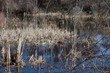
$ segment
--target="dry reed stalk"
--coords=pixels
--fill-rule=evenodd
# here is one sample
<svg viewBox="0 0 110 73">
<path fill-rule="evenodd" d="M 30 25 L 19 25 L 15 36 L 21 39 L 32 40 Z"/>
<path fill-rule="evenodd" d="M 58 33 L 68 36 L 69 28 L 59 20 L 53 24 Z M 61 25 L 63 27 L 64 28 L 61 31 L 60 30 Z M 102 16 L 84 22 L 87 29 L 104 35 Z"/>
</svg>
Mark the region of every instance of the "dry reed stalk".
<svg viewBox="0 0 110 73">
<path fill-rule="evenodd" d="M 35 63 L 34 60 L 35 62 L 34 55 L 32 55 L 29 60 L 29 62 L 33 67 L 35 64 Z"/>
<path fill-rule="evenodd" d="M 18 68 L 18 72 L 20 72 L 20 68 L 21 56 L 21 50 L 22 42 L 22 38 L 20 36 L 19 41 L 17 51 L 17 62 Z"/>
<path fill-rule="evenodd" d="M 2 53 L 3 61 L 5 61 L 5 49 L 3 45 L 1 52 Z"/>
<path fill-rule="evenodd" d="M 10 73 L 10 62 L 11 58 L 10 51 L 10 45 L 7 50 L 7 73 Z"/>
</svg>

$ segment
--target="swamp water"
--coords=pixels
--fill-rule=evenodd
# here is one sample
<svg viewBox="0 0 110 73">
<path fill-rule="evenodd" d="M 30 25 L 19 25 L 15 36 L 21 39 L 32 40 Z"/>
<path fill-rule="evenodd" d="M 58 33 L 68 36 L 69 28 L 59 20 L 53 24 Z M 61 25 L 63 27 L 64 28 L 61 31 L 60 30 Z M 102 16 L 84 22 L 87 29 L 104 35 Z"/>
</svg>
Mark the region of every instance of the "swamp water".
<svg viewBox="0 0 110 73">
<path fill-rule="evenodd" d="M 110 49 L 108 48 L 106 48 L 103 46 L 100 45 L 103 44 L 104 40 L 101 40 L 102 38 L 104 36 L 98 35 L 96 38 L 97 41 L 101 41 L 97 44 L 99 47 L 95 49 L 99 49 L 98 50 L 97 54 L 94 54 L 92 57 L 92 58 L 85 60 L 85 57 L 81 56 L 76 59 L 78 60 L 74 62 L 75 64 L 74 66 L 73 63 L 71 59 L 71 56 L 67 56 L 69 57 L 65 59 L 65 57 L 64 57 L 66 52 L 65 47 L 67 47 L 68 43 L 64 43 L 64 47 L 59 51 L 61 52 L 58 52 L 57 56 L 60 56 L 56 58 L 56 56 L 54 48 L 55 45 L 54 44 L 52 45 L 43 44 L 39 45 L 36 46 L 35 44 L 33 51 L 31 48 L 29 44 L 25 44 L 23 48 L 22 46 L 21 53 L 22 51 L 21 59 L 21 63 L 24 63 L 24 66 L 17 67 L 19 66 L 15 65 L 10 65 L 10 72 L 13 73 L 95 73 L 93 72 L 99 73 L 103 73 L 103 69 L 104 70 L 105 70 L 104 72 L 109 73 L 110 71 L 109 72 L 110 64 Z M 7 71 L 7 67 L 3 65 L 1 65 L 0 68 L 0 73 L 6 73 Z M 37 62 L 35 63 L 36 59 L 38 60 L 42 60 L 45 62 L 43 63 L 37 63 Z M 0 58 L 1 62 L 2 60 L 2 55 Z M 72 48 L 67 48 L 70 49 L 69 51 L 71 51 L 71 49 Z M 32 64 L 33 62 L 34 64 Z"/>
</svg>

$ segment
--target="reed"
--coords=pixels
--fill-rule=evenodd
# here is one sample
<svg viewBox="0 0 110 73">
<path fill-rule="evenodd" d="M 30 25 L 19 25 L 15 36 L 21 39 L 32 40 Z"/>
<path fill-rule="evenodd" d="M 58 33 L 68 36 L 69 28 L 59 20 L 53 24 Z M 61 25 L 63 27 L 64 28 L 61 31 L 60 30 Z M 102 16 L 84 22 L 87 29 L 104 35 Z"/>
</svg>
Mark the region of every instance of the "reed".
<svg viewBox="0 0 110 73">
<path fill-rule="evenodd" d="M 23 52 L 25 52 L 26 51 L 22 51 L 23 43 L 23 42 L 28 43 L 41 44 L 46 45 L 44 44 L 52 45 L 52 46 L 57 43 L 58 44 L 57 42 L 62 41 L 64 42 L 69 39 L 72 45 L 72 47 L 68 47 L 65 53 L 65 46 L 59 45 L 55 49 L 48 47 L 49 49 L 51 64 L 52 65 L 54 64 L 53 59 L 54 56 L 58 58 L 57 59 L 62 61 L 62 60 L 66 59 L 66 62 L 64 62 L 65 67 L 60 66 L 58 67 L 55 66 L 55 68 L 64 68 L 70 70 L 76 70 L 77 64 L 78 59 L 84 59 L 84 61 L 86 61 L 85 58 L 90 60 L 91 58 L 92 60 L 93 56 L 97 54 L 99 50 L 96 50 L 95 51 L 93 46 L 95 46 L 95 49 L 100 45 L 105 47 L 106 45 L 105 46 L 98 43 L 98 46 L 95 39 L 97 35 L 102 34 L 105 36 L 107 35 L 107 38 L 110 37 L 110 20 L 109 22 L 110 17 L 110 13 L 109 2 L 108 3 L 103 0 L 103 2 L 100 2 L 100 0 L 97 0 L 91 3 L 92 0 L 90 2 L 90 3 L 86 0 L 83 3 L 83 0 L 72 0 L 74 1 L 68 0 L 59 0 L 59 3 L 62 7 L 61 8 L 65 7 L 64 8 L 64 9 L 58 11 L 52 12 L 49 8 L 51 5 L 49 7 L 51 0 L 48 3 L 46 10 L 50 10 L 50 12 L 46 13 L 45 11 L 41 10 L 40 9 L 37 13 L 35 12 L 34 14 L 33 5 L 29 4 L 26 4 L 26 6 L 22 7 L 24 4 L 17 4 L 16 2 L 17 0 L 4 0 L 5 1 L 6 1 L 6 18 L 5 16 L 5 12 L 0 11 L 0 44 L 3 43 L 1 53 L 3 58 L 3 62 L 6 62 L 7 72 L 8 73 L 10 73 L 11 63 L 12 54 L 9 52 L 13 52 L 14 51 L 10 51 L 12 42 L 15 42 L 15 40 L 18 44 L 16 49 L 17 51 L 16 55 L 18 56 L 16 58 L 18 73 L 20 73 L 20 69 L 21 65 L 22 67 L 26 65 L 27 64 L 22 58 Z M 29 63 L 31 66 L 38 67 L 39 73 L 41 72 L 41 65 L 43 64 L 47 65 L 46 57 L 48 52 L 46 48 L 45 47 L 44 54 L 42 55 L 37 54 L 39 53 L 32 53 L 32 55 L 29 60 Z M 96 10 L 96 14 L 95 12 L 92 13 L 95 9 L 94 10 L 95 7 L 94 6 L 100 7 L 102 8 L 97 8 Z M 85 69 L 86 67 L 86 65 L 82 64 L 82 68 Z M 68 65 L 71 60 L 71 65 L 68 69 Z M 86 38 L 88 43 L 87 43 L 85 47 L 85 40 Z M 16 16 L 17 18 L 10 16 L 11 14 Z M 85 14 L 89 12 L 91 10 L 91 14 Z M 96 65 L 94 65 L 94 70 L 96 69 Z M 76 6 L 74 6 L 74 4 L 76 1 Z M 106 10 L 102 10 L 104 6 L 105 9 Z M 99 6 L 97 4 L 98 4 L 97 1 L 99 1 Z M 86 3 L 88 5 L 82 5 Z M 54 68 L 54 66 L 51 66 L 51 68 Z M 49 70 L 49 73 L 51 73 L 51 70 Z M 92 6 L 93 8 L 92 10 L 91 9 L 91 8 Z M 110 47 L 107 44 L 108 48 Z M 54 0 L 54 1 L 58 1 L 58 0 Z M 25 2 L 27 3 L 27 1 L 23 1 Z M 1 1 L 0 1 L 1 3 L 3 0 Z M 74 3 L 73 4 L 73 5 L 70 4 Z M 0 6 L 4 7 L 1 5 L 0 5 Z M 107 6 L 107 8 L 106 8 L 105 6 Z M 6 43 L 3 42 L 6 41 Z M 38 0 L 41 1 L 43 0 Z M 36 1 L 36 3 L 35 6 L 37 3 Z M 12 5 L 10 4 L 13 3 Z M 33 19 L 30 18 L 32 17 Z M 86 55 L 84 54 L 87 53 Z M 5 59 L 6 56 L 6 61 Z M 36 0 L 32 0 L 34 1 Z M 47 1 L 49 0 L 45 0 Z M 24 8 L 24 12 L 23 10 Z M 8 40 L 8 44 L 7 43 Z M 55 51 L 56 49 L 56 53 Z"/>
<path fill-rule="evenodd" d="M 5 56 L 6 52 L 4 47 L 3 45 L 1 52 L 3 60 L 2 59 L 3 63 L 5 60 Z"/>
<path fill-rule="evenodd" d="M 22 42 L 22 38 L 20 37 L 19 39 L 17 51 L 17 61 L 18 69 L 18 73 L 20 70 L 20 68 L 21 64 L 20 66 L 21 62 L 21 52 Z"/>
<path fill-rule="evenodd" d="M 7 73 L 11 73 L 10 69 L 11 65 L 10 67 L 11 60 L 10 49 L 10 45 L 7 50 Z"/>
<path fill-rule="evenodd" d="M 31 26 L 30 28 L 22 29 L 8 29 L 4 31 L 0 31 L 2 36 L 0 36 L 0 41 L 3 42 L 5 40 L 10 42 L 17 41 L 18 41 L 19 37 L 19 35 L 20 33 L 23 37 L 23 41 L 26 42 L 34 42 L 39 44 L 45 42 L 51 44 L 55 43 L 60 40 L 64 40 L 70 37 L 69 34 L 70 36 L 70 32 L 66 31 L 66 32 L 62 30 L 58 29 L 46 28 L 37 28 L 36 26 L 36 29 L 33 29 Z"/>
</svg>

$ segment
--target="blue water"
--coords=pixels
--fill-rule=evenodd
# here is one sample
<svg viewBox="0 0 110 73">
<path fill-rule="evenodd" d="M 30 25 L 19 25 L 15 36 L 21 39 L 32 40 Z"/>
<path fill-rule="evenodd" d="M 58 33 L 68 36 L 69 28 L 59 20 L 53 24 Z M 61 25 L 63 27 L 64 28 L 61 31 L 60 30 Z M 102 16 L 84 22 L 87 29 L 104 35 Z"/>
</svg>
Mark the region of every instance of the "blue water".
<svg viewBox="0 0 110 73">
<path fill-rule="evenodd" d="M 40 54 L 38 55 L 42 55 L 44 59 L 44 56 L 47 63 L 46 65 L 40 65 L 40 68 L 41 67 L 45 69 L 40 69 L 39 70 L 39 65 L 33 66 L 32 66 L 28 63 L 27 64 L 27 65 L 22 68 L 21 66 L 20 71 L 20 73 L 102 73 L 104 72 L 100 69 L 96 69 L 90 68 L 88 67 L 101 66 L 106 67 L 110 67 L 110 49 L 106 48 L 102 45 L 105 41 L 102 40 L 103 36 L 102 35 L 98 35 L 96 38 L 97 42 L 98 41 L 99 51 L 96 55 L 95 53 L 95 56 L 101 56 L 101 59 L 100 57 L 96 57 L 89 60 L 84 61 L 84 58 L 81 57 L 77 60 L 76 65 L 78 65 L 76 69 L 72 69 L 72 65 L 72 64 L 71 60 L 68 60 L 67 65 L 65 65 L 65 61 L 63 57 L 61 60 L 60 60 L 56 62 L 54 61 L 55 57 L 54 53 L 49 49 L 48 45 L 42 44 L 44 45 L 39 45 L 39 51 L 35 51 L 35 52 L 36 53 L 31 53 L 29 49 L 31 48 L 28 46 L 23 48 L 25 49 L 23 50 L 24 52 L 22 56 L 22 60 L 26 61 L 24 62 L 29 62 L 28 61 L 30 57 L 33 54 L 34 54 L 35 57 L 37 52 L 42 52 L 46 54 L 44 55 L 45 54 Z M 6 73 L 6 68 L 5 66 L 1 66 L 0 69 L 0 73 Z M 11 73 L 17 73 L 17 68 L 15 67 L 11 67 Z M 53 66 L 53 68 L 47 68 L 50 67 Z M 83 66 L 87 67 L 85 68 L 81 67 Z M 52 44 L 50 47 L 53 48 Z M 0 56 L 0 60 L 2 59 Z M 64 51 L 63 54 L 65 53 Z M 71 69 L 67 69 L 70 68 L 71 68 Z"/>
</svg>

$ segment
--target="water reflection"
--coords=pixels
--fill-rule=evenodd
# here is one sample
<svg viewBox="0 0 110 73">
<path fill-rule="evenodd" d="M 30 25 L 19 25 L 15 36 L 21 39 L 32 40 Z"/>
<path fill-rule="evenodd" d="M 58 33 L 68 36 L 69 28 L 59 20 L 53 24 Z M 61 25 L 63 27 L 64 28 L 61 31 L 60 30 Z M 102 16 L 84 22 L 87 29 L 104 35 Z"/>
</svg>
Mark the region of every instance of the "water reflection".
<svg viewBox="0 0 110 73">
<path fill-rule="evenodd" d="M 74 54 L 71 53 L 72 49 L 72 45 L 71 41 L 67 41 L 63 42 L 59 41 L 58 43 L 50 45 L 46 44 L 39 44 L 25 43 L 23 48 L 22 46 L 22 53 L 23 51 L 21 58 L 21 64 L 18 66 L 17 64 L 13 65 L 11 65 L 10 70 L 13 73 L 17 72 L 18 73 L 50 73 L 59 73 L 57 72 L 66 73 L 64 72 L 69 73 L 75 72 L 78 73 L 86 72 L 86 73 L 90 72 L 94 72 L 94 69 L 96 73 L 101 72 L 101 69 L 107 70 L 108 72 L 108 69 L 105 69 L 105 67 L 108 68 L 110 67 L 110 59 L 109 55 L 110 53 L 110 49 L 104 46 L 103 44 L 105 44 L 107 42 L 109 46 L 109 44 L 108 42 L 110 42 L 109 39 L 103 38 L 105 36 L 99 35 L 96 36 L 96 41 L 99 43 L 91 44 L 93 45 L 86 43 L 88 42 L 83 42 L 84 40 L 76 45 L 77 50 L 75 51 L 78 51 Z M 6 67 L 7 66 L 1 66 L 1 73 L 5 73 Z M 77 64 L 74 67 L 73 65 L 72 67 L 73 63 Z M 30 61 L 31 57 L 34 60 L 32 61 Z M 73 57 L 75 60 L 75 62 L 73 62 Z M 0 59 L 2 62 L 2 56 Z M 87 46 L 90 45 L 92 46 Z M 10 51 L 13 52 L 15 51 Z M 29 62 L 33 62 L 31 63 Z M 33 65 L 31 64 L 33 63 Z"/>
</svg>

